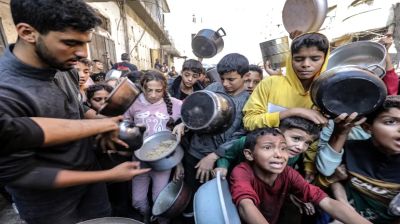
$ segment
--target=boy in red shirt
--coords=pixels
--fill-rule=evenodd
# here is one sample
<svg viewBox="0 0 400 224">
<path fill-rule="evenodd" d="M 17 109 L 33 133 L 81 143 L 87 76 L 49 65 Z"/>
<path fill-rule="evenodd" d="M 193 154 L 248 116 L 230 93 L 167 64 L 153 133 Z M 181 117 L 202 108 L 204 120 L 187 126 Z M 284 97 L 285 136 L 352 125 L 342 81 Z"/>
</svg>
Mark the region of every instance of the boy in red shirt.
<svg viewBox="0 0 400 224">
<path fill-rule="evenodd" d="M 247 161 L 240 164 L 233 169 L 230 180 L 232 197 L 238 209 L 241 219 L 246 223 L 277 223 L 278 221 L 280 210 L 286 198 L 290 194 L 294 195 L 304 202 L 310 202 L 324 210 L 336 219 L 346 223 L 371 223 L 343 203 L 330 198 L 319 188 L 306 182 L 302 176 L 296 171 L 290 167 L 286 166 L 288 159 L 288 154 L 286 142 L 284 137 L 278 129 L 270 128 L 262 128 L 248 134 L 246 140 L 244 154 Z"/>
</svg>

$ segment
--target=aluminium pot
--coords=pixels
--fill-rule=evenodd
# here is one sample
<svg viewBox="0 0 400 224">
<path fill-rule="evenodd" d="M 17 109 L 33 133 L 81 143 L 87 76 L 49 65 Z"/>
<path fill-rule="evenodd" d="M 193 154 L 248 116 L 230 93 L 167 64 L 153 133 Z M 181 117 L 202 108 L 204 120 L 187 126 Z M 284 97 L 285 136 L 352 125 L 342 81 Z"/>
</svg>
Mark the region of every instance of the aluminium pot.
<svg viewBox="0 0 400 224">
<path fill-rule="evenodd" d="M 214 92 L 206 90 L 201 90 L 193 93 L 185 99 L 182 105 L 181 110 L 181 118 L 186 127 L 192 130 L 200 133 L 217 134 L 222 132 L 228 129 L 232 124 L 235 118 L 236 111 L 234 103 L 230 96 L 224 93 L 220 92 Z"/>
<path fill-rule="evenodd" d="M 143 126 L 139 126 L 135 125 L 134 121 L 133 121 L 126 119 L 119 123 L 119 139 L 120 139 L 129 145 L 129 149 L 127 149 L 123 147 L 118 147 L 118 151 L 127 151 L 131 155 L 133 151 L 138 149 L 142 146 L 143 142 L 143 135 L 147 127 Z"/>
<path fill-rule="evenodd" d="M 375 111 L 378 107 L 382 105 L 387 95 L 386 87 L 383 81 L 371 71 L 359 66 L 343 66 L 341 67 L 336 67 L 322 73 L 313 83 L 310 90 L 313 103 L 319 107 L 322 112 L 334 117 L 344 113 L 350 114 L 357 111 L 358 116 L 364 116 Z"/>
<path fill-rule="evenodd" d="M 104 105 L 100 108 L 99 113 L 106 116 L 116 116 L 124 114 L 134 102 L 141 92 L 141 89 L 137 85 L 133 83 L 126 77 L 120 79 L 118 84 L 108 96 Z"/>
<path fill-rule="evenodd" d="M 385 69 L 386 65 L 386 58 L 387 52 L 385 46 L 379 43 L 370 41 L 358 41 L 347 44 L 341 46 L 335 49 L 329 56 L 327 70 L 337 67 L 349 65 L 355 65 L 367 68 L 379 77 L 383 78 L 386 73 Z"/>
<path fill-rule="evenodd" d="M 134 152 L 135 157 L 149 166 L 154 170 L 159 171 L 167 170 L 172 168 L 181 162 L 184 153 L 182 148 L 179 143 L 180 143 L 176 136 L 169 131 L 161 131 L 148 136 L 144 141 L 142 147 Z M 149 153 L 154 152 L 160 144 L 162 142 L 167 140 L 171 140 L 175 141 L 175 143 L 158 155 L 149 157 Z"/>
<path fill-rule="evenodd" d="M 191 44 L 194 55 L 200 58 L 211 58 L 221 51 L 224 47 L 224 43 L 222 37 L 227 35 L 226 34 L 225 30 L 221 27 L 216 31 L 214 31 L 210 29 L 203 29 L 198 32 L 193 38 Z"/>
<path fill-rule="evenodd" d="M 327 14 L 328 10 L 328 4 L 327 0 L 286 0 L 282 13 L 282 18 L 283 24 L 288 33 L 291 33 L 295 31 L 302 31 L 302 33 L 318 31 L 323 24 Z"/>
<path fill-rule="evenodd" d="M 157 198 L 154 203 L 152 210 L 152 214 L 155 216 L 159 216 L 169 218 L 173 218 L 179 216 L 185 209 L 188 205 L 192 196 L 192 192 L 189 186 L 188 186 L 182 179 L 176 182 L 172 181 L 160 192 Z"/>
<path fill-rule="evenodd" d="M 263 59 L 264 62 L 268 60 L 273 68 L 277 68 L 284 67 L 286 62 L 286 60 L 289 55 L 289 45 L 288 38 L 289 37 L 285 36 L 280 38 L 270 40 L 260 43 L 260 47 Z"/>
</svg>

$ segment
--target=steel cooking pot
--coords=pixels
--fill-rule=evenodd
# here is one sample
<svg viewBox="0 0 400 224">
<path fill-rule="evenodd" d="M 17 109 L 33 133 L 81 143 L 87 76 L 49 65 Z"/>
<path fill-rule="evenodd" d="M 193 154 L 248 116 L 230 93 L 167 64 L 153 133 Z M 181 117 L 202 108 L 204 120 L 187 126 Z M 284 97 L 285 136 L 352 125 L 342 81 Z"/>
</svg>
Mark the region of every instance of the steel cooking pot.
<svg viewBox="0 0 400 224">
<path fill-rule="evenodd" d="M 364 116 L 376 110 L 385 100 L 387 93 L 386 87 L 382 80 L 369 70 L 359 66 L 344 66 L 340 67 L 337 67 L 324 72 L 314 81 L 311 87 L 311 97 L 313 102 L 325 113 L 334 117 L 344 113 L 358 112 L 359 116 Z"/>
<path fill-rule="evenodd" d="M 136 98 L 140 95 L 141 91 L 140 87 L 133 83 L 126 77 L 125 77 L 120 80 L 118 84 L 109 95 L 106 100 L 105 104 L 100 108 L 99 113 L 108 116 L 116 116 L 124 114 L 134 102 Z"/>
<path fill-rule="evenodd" d="M 153 170 L 160 171 L 166 170 L 170 169 L 174 167 L 182 160 L 183 156 L 183 150 L 179 143 L 178 138 L 169 131 L 161 131 L 147 137 L 144 141 L 142 147 L 134 152 L 135 157 L 149 165 Z M 166 142 L 168 141 L 173 141 L 173 143 L 161 149 L 160 143 Z"/>
<path fill-rule="evenodd" d="M 379 77 L 382 78 L 386 73 L 385 69 L 386 65 L 386 56 L 387 52 L 385 46 L 379 43 L 370 41 L 358 41 L 347 44 L 341 46 L 335 49 L 329 56 L 327 70 L 337 67 L 349 65 L 356 65 L 367 68 Z"/>
<path fill-rule="evenodd" d="M 195 194 L 193 203 L 194 209 L 195 224 L 240 224 L 240 218 L 238 212 L 234 203 L 233 203 L 229 188 L 227 181 L 222 179 L 219 172 L 217 172 L 217 177 L 207 182 L 200 187 Z"/>
<path fill-rule="evenodd" d="M 210 29 L 203 29 L 198 32 L 193 38 L 191 43 L 193 52 L 197 57 L 202 58 L 211 58 L 221 51 L 224 47 L 224 43 L 222 37 L 227 35 L 223 28 L 219 28 L 216 32 Z"/>
<path fill-rule="evenodd" d="M 286 0 L 282 13 L 283 24 L 286 30 L 290 33 L 296 31 L 302 31 L 303 33 L 315 31 L 318 31 L 323 24 L 328 10 L 328 5 L 327 0 Z"/>
<path fill-rule="evenodd" d="M 270 40 L 260 43 L 260 47 L 263 59 L 264 62 L 268 60 L 273 68 L 277 68 L 284 67 L 286 62 L 286 60 L 289 55 L 289 45 L 288 38 L 287 36 L 279 38 Z"/>
<path fill-rule="evenodd" d="M 191 198 L 192 192 L 189 186 L 186 185 L 183 180 L 176 182 L 172 181 L 160 192 L 153 206 L 152 211 L 153 216 L 159 216 L 169 218 L 177 217 L 182 213 L 189 203 Z"/>
<path fill-rule="evenodd" d="M 185 126 L 194 131 L 205 133 L 212 133 L 216 134 L 228 129 L 232 124 L 234 120 L 236 111 L 234 103 L 230 96 L 224 93 L 218 92 L 214 92 L 206 90 L 202 90 L 193 93 L 185 99 L 182 105 L 181 110 L 181 117 L 183 122 Z"/>
<path fill-rule="evenodd" d="M 131 153 L 135 150 L 139 149 L 142 146 L 143 142 L 143 135 L 147 127 L 143 126 L 136 126 L 134 122 L 130 120 L 123 120 L 119 125 L 119 138 L 129 145 L 129 149 L 124 149 L 126 148 L 120 147 L 117 149 L 120 151 L 128 151 Z"/>
</svg>

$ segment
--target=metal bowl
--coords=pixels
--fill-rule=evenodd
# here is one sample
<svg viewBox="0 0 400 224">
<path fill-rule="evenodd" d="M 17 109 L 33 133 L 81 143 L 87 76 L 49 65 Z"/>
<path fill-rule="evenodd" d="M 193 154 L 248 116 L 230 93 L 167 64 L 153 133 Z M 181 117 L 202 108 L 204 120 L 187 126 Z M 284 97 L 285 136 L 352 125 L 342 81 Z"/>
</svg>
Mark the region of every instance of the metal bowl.
<svg viewBox="0 0 400 224">
<path fill-rule="evenodd" d="M 187 206 L 190 200 L 192 193 L 191 189 L 185 184 L 183 180 L 176 182 L 170 182 L 159 194 L 153 206 L 152 211 L 153 216 L 160 216 L 170 218 L 176 217 L 182 213 Z"/>
<path fill-rule="evenodd" d="M 289 33 L 293 32 L 297 30 L 305 33 L 307 32 L 318 31 L 323 24 L 327 13 L 328 7 L 327 0 L 286 0 L 282 13 L 282 18 L 284 27 Z"/>
<path fill-rule="evenodd" d="M 217 177 L 207 182 L 200 187 L 196 193 L 194 197 L 194 210 L 195 224 L 240 224 L 240 218 L 237 210 L 234 204 L 230 193 L 228 184 L 226 180 L 222 180 L 219 171 Z"/>
<path fill-rule="evenodd" d="M 126 77 L 123 77 L 119 82 L 119 83 L 108 96 L 104 105 L 100 108 L 99 113 L 108 116 L 116 116 L 124 114 L 134 102 L 141 92 L 141 89 L 133 83 Z"/>
<path fill-rule="evenodd" d="M 141 161 L 145 162 L 147 164 L 154 170 L 159 171 L 166 170 L 170 169 L 174 167 L 182 160 L 184 152 L 178 141 L 177 137 L 169 131 L 162 131 L 154 134 L 146 138 L 143 143 L 142 147 L 134 152 L 135 157 Z M 166 150 L 162 152 L 158 155 L 151 158 L 148 157 L 149 153 L 154 152 L 161 142 L 166 140 L 172 140 L 177 142 L 172 145 Z"/>
<path fill-rule="evenodd" d="M 382 44 L 370 41 L 359 41 L 346 44 L 341 46 L 335 49 L 329 56 L 327 70 L 338 67 L 352 65 L 360 66 L 368 69 L 381 78 L 386 74 L 385 70 L 386 64 L 386 56 L 387 52 L 385 47 Z"/>
</svg>

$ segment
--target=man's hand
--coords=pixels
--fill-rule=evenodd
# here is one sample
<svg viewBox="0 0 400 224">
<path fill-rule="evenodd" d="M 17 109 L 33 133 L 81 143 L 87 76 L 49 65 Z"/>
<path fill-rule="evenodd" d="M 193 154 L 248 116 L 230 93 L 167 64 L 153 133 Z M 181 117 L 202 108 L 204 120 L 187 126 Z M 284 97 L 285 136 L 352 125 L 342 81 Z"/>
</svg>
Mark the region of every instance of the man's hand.
<svg viewBox="0 0 400 224">
<path fill-rule="evenodd" d="M 178 140 L 180 141 L 181 137 L 183 136 L 185 131 L 185 127 L 184 123 L 181 123 L 177 125 L 173 128 L 172 134 L 176 135 Z"/>
<path fill-rule="evenodd" d="M 209 180 L 211 176 L 211 172 L 214 166 L 215 161 L 219 158 L 215 153 L 211 153 L 209 154 L 203 158 L 196 164 L 195 168 L 197 168 L 196 177 L 196 179 L 199 179 L 199 183 L 203 183 Z"/>
<path fill-rule="evenodd" d="M 115 153 L 116 149 L 115 144 L 118 144 L 126 148 L 129 148 L 128 144 L 123 141 L 119 139 L 119 129 L 117 128 L 113 130 L 108 132 L 106 132 L 101 134 L 96 137 L 97 142 L 101 149 L 105 152 L 110 151 L 114 151 Z M 106 118 L 104 119 L 109 119 L 113 121 L 117 124 L 123 120 L 123 116 L 116 116 L 118 117 Z"/>
<path fill-rule="evenodd" d="M 339 166 L 335 169 L 335 170 L 334 174 L 329 177 L 328 176 L 328 181 L 332 183 L 338 182 L 339 181 L 346 180 L 348 177 L 346 166 L 343 164 Z"/>
<path fill-rule="evenodd" d="M 274 69 L 273 69 L 269 60 L 266 60 L 264 64 L 264 68 L 268 74 L 272 76 L 273 75 L 280 75 L 282 74 L 281 69 L 282 68 Z"/>
<path fill-rule="evenodd" d="M 130 180 L 135 176 L 149 172 L 152 169 L 148 168 L 144 169 L 140 169 L 140 162 L 125 162 L 120 164 L 109 170 L 110 174 L 110 176 L 113 178 L 110 180 L 118 182 L 122 181 L 126 181 Z"/>
</svg>

